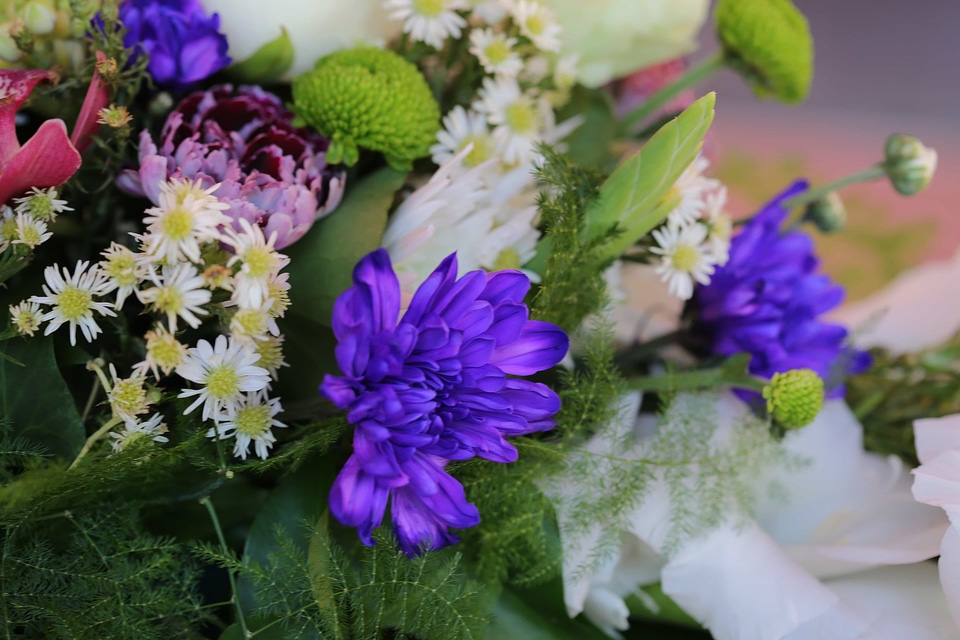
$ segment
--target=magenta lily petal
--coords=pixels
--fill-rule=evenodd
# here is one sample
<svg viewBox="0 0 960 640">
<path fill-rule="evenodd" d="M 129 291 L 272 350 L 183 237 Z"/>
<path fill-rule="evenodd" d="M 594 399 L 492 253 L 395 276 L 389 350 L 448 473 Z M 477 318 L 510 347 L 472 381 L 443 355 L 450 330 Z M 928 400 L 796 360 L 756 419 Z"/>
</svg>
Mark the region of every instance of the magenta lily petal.
<svg viewBox="0 0 960 640">
<path fill-rule="evenodd" d="M 71 136 L 70 141 L 81 155 L 92 141 L 93 136 L 99 128 L 98 112 L 109 105 L 109 91 L 98 72 L 95 70 Z M 106 57 L 102 51 L 96 51 L 96 58 L 98 63 L 105 61 Z"/>
<path fill-rule="evenodd" d="M 1 175 L 7 162 L 16 155 L 20 148 L 20 144 L 16 136 L 15 121 L 16 113 L 28 97 L 37 83 L 50 77 L 49 72 L 42 70 L 1 70 L 0 75 L 0 173 Z"/>
<path fill-rule="evenodd" d="M 59 119 L 45 121 L 36 132 L 10 161 L 0 169 L 0 204 L 34 187 L 44 188 L 61 185 L 75 173 L 81 164 L 80 155 L 70 142 L 67 133 L 65 124 Z"/>
</svg>

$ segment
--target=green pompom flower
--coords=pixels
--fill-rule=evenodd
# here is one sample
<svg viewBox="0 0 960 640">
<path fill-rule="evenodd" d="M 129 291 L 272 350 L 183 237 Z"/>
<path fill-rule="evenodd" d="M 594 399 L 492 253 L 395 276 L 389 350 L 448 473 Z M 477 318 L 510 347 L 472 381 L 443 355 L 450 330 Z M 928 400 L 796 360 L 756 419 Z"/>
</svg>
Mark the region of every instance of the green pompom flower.
<svg viewBox="0 0 960 640">
<path fill-rule="evenodd" d="M 308 124 L 332 140 L 326 157 L 329 163 L 356 164 L 360 147 L 383 153 L 390 165 L 397 169 L 408 169 L 414 159 L 426 156 L 439 128 L 439 108 L 417 67 L 391 51 L 368 47 L 337 51 L 318 60 L 314 69 L 294 78 L 292 86 L 295 112 Z"/>
<path fill-rule="evenodd" d="M 763 388 L 762 394 L 767 403 L 767 410 L 776 423 L 787 429 L 799 428 L 807 425 L 815 419 L 822 407 L 824 396 L 824 382 L 812 369 L 796 369 L 775 374 L 768 385 Z"/>
<path fill-rule="evenodd" d="M 785 103 L 797 103 L 806 98 L 811 83 L 813 68 L 813 44 L 807 21 L 790 0 L 718 0 L 715 13 L 718 34 L 722 44 L 726 63 L 750 82 L 758 96 L 772 96 Z"/>
</svg>

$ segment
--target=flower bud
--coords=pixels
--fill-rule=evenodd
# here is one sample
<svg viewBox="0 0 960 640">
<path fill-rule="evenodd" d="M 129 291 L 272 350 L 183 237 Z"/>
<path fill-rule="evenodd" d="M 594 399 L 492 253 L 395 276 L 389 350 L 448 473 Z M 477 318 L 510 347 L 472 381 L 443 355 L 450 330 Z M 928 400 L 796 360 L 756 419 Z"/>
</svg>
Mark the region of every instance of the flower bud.
<svg viewBox="0 0 960 640">
<path fill-rule="evenodd" d="M 840 231 L 846 226 L 847 214 L 843 203 L 836 191 L 831 191 L 826 196 L 807 205 L 804 215 L 804 220 L 813 223 L 821 232 L 830 233 Z"/>
<path fill-rule="evenodd" d="M 57 21 L 57 17 L 54 11 L 47 3 L 37 0 L 33 0 L 25 6 L 23 13 L 23 18 L 25 26 L 33 35 L 47 35 L 53 32 Z"/>
<path fill-rule="evenodd" d="M 820 412 L 824 397 L 824 382 L 812 369 L 795 369 L 782 373 L 776 373 L 768 385 L 764 387 L 762 394 L 767 403 L 767 410 L 769 414 L 778 425 L 786 429 L 800 428 L 812 422 Z"/>
<path fill-rule="evenodd" d="M 813 67 L 813 44 L 806 19 L 789 0 L 719 0 L 714 11 L 718 34 L 723 47 L 725 62 L 750 84 L 758 96 L 772 96 L 785 103 L 797 103 L 805 99 L 811 83 Z"/>
<path fill-rule="evenodd" d="M 935 149 L 925 146 L 921 141 L 914 137 L 902 134 L 893 134 L 886 140 L 884 169 L 896 191 L 904 195 L 913 195 L 924 189 L 929 185 L 937 166 L 937 153 Z"/>
<path fill-rule="evenodd" d="M 22 53 L 19 48 L 11 33 L 13 29 L 13 25 L 9 23 L 0 26 L 0 61 L 14 63 L 21 57 Z"/>
</svg>

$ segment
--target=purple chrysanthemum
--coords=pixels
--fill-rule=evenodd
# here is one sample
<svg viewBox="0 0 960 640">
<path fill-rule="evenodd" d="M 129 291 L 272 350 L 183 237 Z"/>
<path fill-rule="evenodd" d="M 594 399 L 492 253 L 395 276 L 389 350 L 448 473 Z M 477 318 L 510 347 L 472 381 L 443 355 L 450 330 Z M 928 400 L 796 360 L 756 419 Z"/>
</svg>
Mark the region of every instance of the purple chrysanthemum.
<svg viewBox="0 0 960 640">
<path fill-rule="evenodd" d="M 141 132 L 139 148 L 140 169 L 123 171 L 117 184 L 128 193 L 147 197 L 159 205 L 160 185 L 172 178 L 183 177 L 201 181 L 205 189 L 221 183 L 214 196 L 231 207 L 225 212 L 235 220 L 242 218 L 261 227 L 266 237 L 277 232 L 276 248 L 281 249 L 301 238 L 317 219 L 333 211 L 340 202 L 344 186 L 345 170 L 325 163 L 329 140 L 318 134 L 292 126 L 293 115 L 276 96 L 253 86 L 241 86 L 236 91 L 228 84 L 188 95 L 169 115 L 161 132 L 159 148 L 147 131 Z"/>
<path fill-rule="evenodd" d="M 708 286 L 698 287 L 694 299 L 696 319 L 695 332 L 705 336 L 713 354 L 727 356 L 742 352 L 751 353 L 750 373 L 765 378 L 793 369 L 808 368 L 817 372 L 826 382 L 829 396 L 838 397 L 843 393 L 842 376 L 860 371 L 869 365 L 869 355 L 851 349 L 845 345 L 848 333 L 845 327 L 821 321 L 821 316 L 841 303 L 845 291 L 827 276 L 818 272 L 819 261 L 814 252 L 813 242 L 809 235 L 799 230 L 781 231 L 781 226 L 790 211 L 782 205 L 786 200 L 806 190 L 809 185 L 804 181 L 797 181 L 767 204 L 732 240 L 728 263 L 717 270 Z"/>
<path fill-rule="evenodd" d="M 448 461 L 480 457 L 501 463 L 516 461 L 518 452 L 505 438 L 551 429 L 561 402 L 547 385 L 507 376 L 526 376 L 553 366 L 563 358 L 569 344 L 565 332 L 550 323 L 530 320 L 523 299 L 531 283 L 521 271 L 471 272 L 458 279 L 456 254 L 447 257 L 419 288 L 400 321 L 400 287 L 386 250 L 379 249 L 363 258 L 353 272 L 354 285 L 340 296 L 333 311 L 333 328 L 337 339 L 336 358 L 344 376 L 326 376 L 319 391 L 347 413 L 348 420 L 355 425 L 354 452 L 336 479 L 330 495 L 330 510 L 341 523 L 356 527 L 364 544 L 374 544 L 370 534 L 381 523 L 389 497 L 393 526 L 402 549 L 411 557 L 423 549 L 438 549 L 459 540 L 448 528 L 469 528 L 480 522 L 477 508 L 466 500 L 462 485 L 443 469 Z"/>
<path fill-rule="evenodd" d="M 231 58 L 226 55 L 228 47 L 227 39 L 219 30 L 219 15 L 207 16 L 198 0 L 125 0 L 119 7 L 118 19 L 126 28 L 123 45 L 134 48 L 134 55 L 145 52 L 149 57 L 147 70 L 159 86 L 182 90 L 212 75 L 230 64 Z"/>
</svg>

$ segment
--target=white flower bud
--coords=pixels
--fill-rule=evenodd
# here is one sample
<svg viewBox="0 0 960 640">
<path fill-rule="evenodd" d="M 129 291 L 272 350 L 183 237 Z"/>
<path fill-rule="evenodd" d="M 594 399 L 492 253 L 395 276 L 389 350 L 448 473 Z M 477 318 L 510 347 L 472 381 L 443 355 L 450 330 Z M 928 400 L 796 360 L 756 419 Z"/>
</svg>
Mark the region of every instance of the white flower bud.
<svg viewBox="0 0 960 640">
<path fill-rule="evenodd" d="M 0 61 L 8 62 L 12 63 L 18 61 L 22 54 L 10 33 L 11 29 L 11 24 L 0 25 Z"/>
<path fill-rule="evenodd" d="M 57 17 L 53 10 L 45 3 L 37 0 L 33 0 L 25 6 L 23 13 L 23 19 L 26 27 L 33 35 L 47 35 L 53 32 L 56 25 Z"/>
<path fill-rule="evenodd" d="M 892 184 L 897 191 L 904 195 L 912 195 L 924 189 L 929 185 L 937 166 L 937 153 L 935 149 L 925 146 L 921 141 L 914 137 L 901 134 L 893 134 L 888 139 L 885 146 L 885 156 L 884 169 Z"/>
</svg>

